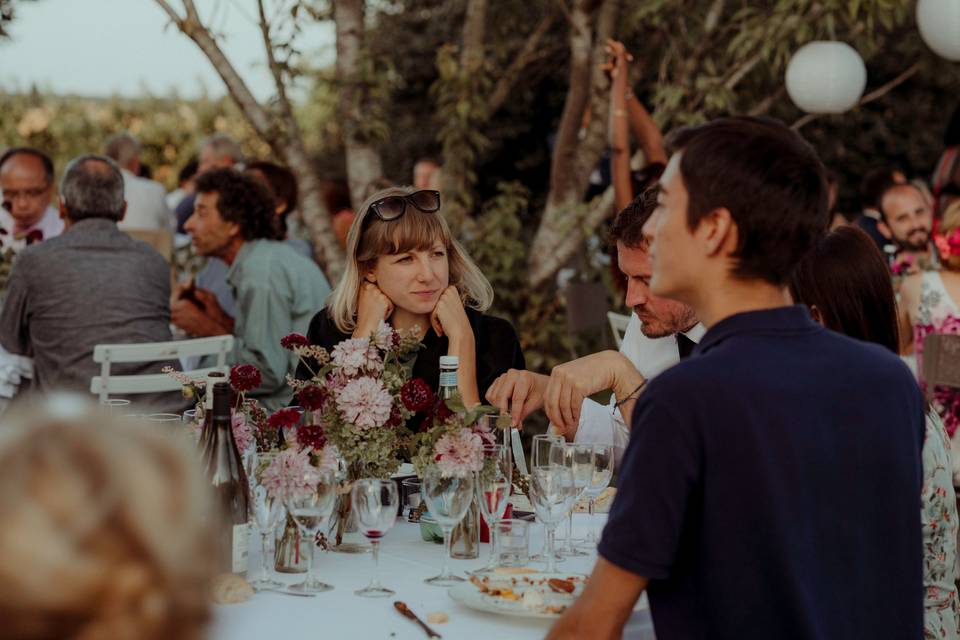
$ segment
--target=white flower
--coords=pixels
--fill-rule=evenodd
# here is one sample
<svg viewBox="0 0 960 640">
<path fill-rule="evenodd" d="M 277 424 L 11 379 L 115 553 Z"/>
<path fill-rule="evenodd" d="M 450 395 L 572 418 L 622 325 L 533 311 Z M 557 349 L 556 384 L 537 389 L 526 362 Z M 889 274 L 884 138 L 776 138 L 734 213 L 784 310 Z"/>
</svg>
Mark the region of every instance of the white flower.
<svg viewBox="0 0 960 640">
<path fill-rule="evenodd" d="M 347 422 L 362 428 L 368 428 L 379 427 L 386 423 L 390 416 L 393 403 L 393 399 L 380 380 L 365 376 L 347 382 L 337 393 L 336 398 L 337 407 Z"/>
<path fill-rule="evenodd" d="M 379 354 L 368 338 L 352 338 L 343 341 L 335 346 L 331 355 L 333 364 L 348 376 L 354 376 L 362 371 L 377 372 L 383 367 Z"/>
</svg>

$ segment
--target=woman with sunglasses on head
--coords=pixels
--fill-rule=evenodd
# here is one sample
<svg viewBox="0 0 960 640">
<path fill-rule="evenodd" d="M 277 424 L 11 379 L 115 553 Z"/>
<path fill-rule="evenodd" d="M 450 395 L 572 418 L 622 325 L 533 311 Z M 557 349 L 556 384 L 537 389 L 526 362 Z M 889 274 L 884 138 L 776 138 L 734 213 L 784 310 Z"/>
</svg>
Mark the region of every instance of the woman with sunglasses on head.
<svg viewBox="0 0 960 640">
<path fill-rule="evenodd" d="M 439 356 L 450 355 L 459 357 L 458 386 L 466 407 L 477 405 L 495 379 L 509 369 L 526 367 L 515 330 L 509 322 L 482 313 L 491 305 L 494 295 L 491 285 L 451 232 L 442 215 L 439 191 L 394 187 L 375 192 L 360 208 L 347 237 L 346 267 L 325 308 L 312 319 L 308 336 L 312 343 L 328 349 L 351 337 L 369 337 L 385 319 L 396 330 L 418 329 L 424 347 L 416 355 L 412 376 L 422 378 L 435 390 L 439 385 Z M 296 374 L 299 379 L 309 379 L 310 372 L 301 364 Z"/>
<path fill-rule="evenodd" d="M 806 305 L 814 319 L 827 328 L 859 340 L 875 343 L 897 354 L 899 346 L 899 331 L 895 298 L 887 264 L 873 240 L 857 227 L 841 227 L 827 234 L 796 269 L 790 283 L 790 292 L 795 302 Z M 928 406 L 925 435 L 921 452 L 923 474 L 920 501 L 923 538 L 924 598 L 924 638 L 957 640 L 960 621 L 960 602 L 957 590 L 957 546 L 958 516 L 953 484 L 949 441 L 940 417 Z M 878 508 L 882 508 L 884 479 L 877 478 L 878 494 L 864 498 L 877 501 Z M 857 407 L 835 407 L 835 410 L 857 412 Z"/>
</svg>

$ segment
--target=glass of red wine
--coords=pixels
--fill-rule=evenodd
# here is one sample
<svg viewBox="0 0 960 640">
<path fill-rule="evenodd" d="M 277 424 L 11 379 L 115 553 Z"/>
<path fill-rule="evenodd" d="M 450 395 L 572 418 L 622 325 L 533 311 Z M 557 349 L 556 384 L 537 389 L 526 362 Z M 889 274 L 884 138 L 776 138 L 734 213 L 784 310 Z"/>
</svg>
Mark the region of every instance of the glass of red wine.
<svg viewBox="0 0 960 640">
<path fill-rule="evenodd" d="M 371 542 L 374 565 L 374 572 L 370 583 L 365 587 L 356 591 L 357 595 L 365 597 L 385 597 L 393 595 L 395 592 L 383 586 L 379 579 L 379 545 L 381 540 L 394 524 L 399 508 L 399 492 L 396 483 L 390 479 L 365 478 L 355 482 L 351 488 L 353 510 L 356 515 L 359 531 Z"/>
</svg>

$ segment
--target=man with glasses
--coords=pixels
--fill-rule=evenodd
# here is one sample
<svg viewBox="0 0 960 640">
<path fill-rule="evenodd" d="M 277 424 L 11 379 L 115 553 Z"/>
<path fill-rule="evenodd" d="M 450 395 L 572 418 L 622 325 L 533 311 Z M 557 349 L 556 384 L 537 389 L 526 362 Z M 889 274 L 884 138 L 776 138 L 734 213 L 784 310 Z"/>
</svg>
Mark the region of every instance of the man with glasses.
<svg viewBox="0 0 960 640">
<path fill-rule="evenodd" d="M 64 224 L 56 208 L 51 205 L 54 188 L 54 167 L 50 158 L 40 150 L 27 147 L 18 147 L 7 150 L 0 158 L 0 190 L 2 194 L 2 210 L 0 214 L 0 244 L 5 247 L 20 248 L 28 244 L 59 235 L 63 232 Z"/>
<path fill-rule="evenodd" d="M 295 372 L 295 356 L 280 346 L 280 338 L 292 332 L 305 333 L 311 318 L 324 304 L 331 289 L 317 265 L 282 241 L 272 194 L 262 182 L 231 169 L 214 169 L 199 176 L 196 181 L 196 198 L 194 212 L 184 225 L 200 255 L 222 259 L 228 266 L 227 279 L 236 300 L 236 315 L 232 318 L 221 308 L 213 292 L 189 284 L 178 286 L 172 308 L 172 323 L 188 333 L 197 337 L 233 334 L 236 340 L 231 362 L 256 365 L 263 375 L 261 387 L 252 393 L 268 411 L 286 405 L 292 394 L 286 383 L 286 374 Z"/>
</svg>

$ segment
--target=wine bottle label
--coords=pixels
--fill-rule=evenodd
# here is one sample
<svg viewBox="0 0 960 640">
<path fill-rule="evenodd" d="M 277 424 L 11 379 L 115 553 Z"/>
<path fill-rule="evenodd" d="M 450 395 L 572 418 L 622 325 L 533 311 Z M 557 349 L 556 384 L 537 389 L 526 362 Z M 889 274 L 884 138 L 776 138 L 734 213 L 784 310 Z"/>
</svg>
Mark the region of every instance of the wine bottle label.
<svg viewBox="0 0 960 640">
<path fill-rule="evenodd" d="M 246 523 L 233 525 L 232 536 L 232 573 L 242 574 L 246 573 L 248 569 L 248 549 L 249 525 Z"/>
<path fill-rule="evenodd" d="M 457 387 L 458 384 L 457 379 L 457 371 L 456 370 L 452 371 L 440 371 L 439 382 L 440 387 Z"/>
</svg>

